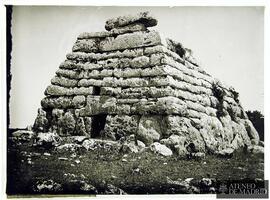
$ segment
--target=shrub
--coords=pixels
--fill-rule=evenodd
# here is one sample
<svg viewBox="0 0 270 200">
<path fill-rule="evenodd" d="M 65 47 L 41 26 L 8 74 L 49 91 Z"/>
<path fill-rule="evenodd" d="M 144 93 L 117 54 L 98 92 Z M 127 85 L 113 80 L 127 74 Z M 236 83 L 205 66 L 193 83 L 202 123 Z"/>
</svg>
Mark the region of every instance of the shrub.
<svg viewBox="0 0 270 200">
<path fill-rule="evenodd" d="M 260 140 L 264 141 L 264 117 L 260 111 L 254 110 L 256 111 L 247 111 L 246 114 L 247 114 L 250 121 L 251 121 L 258 133 L 260 138 Z"/>
<path fill-rule="evenodd" d="M 226 112 L 225 112 L 223 104 L 224 100 L 225 92 L 219 81 L 212 83 L 212 91 L 214 96 L 218 99 L 218 103 L 216 108 L 217 110 L 217 112 L 216 113 L 218 118 L 222 117 L 226 115 Z"/>
</svg>

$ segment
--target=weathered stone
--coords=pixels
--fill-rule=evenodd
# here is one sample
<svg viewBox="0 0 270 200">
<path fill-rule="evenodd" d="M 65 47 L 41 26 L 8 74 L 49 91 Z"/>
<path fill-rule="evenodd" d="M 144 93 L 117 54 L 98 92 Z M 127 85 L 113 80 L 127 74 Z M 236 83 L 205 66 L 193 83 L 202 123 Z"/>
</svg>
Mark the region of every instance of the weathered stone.
<svg viewBox="0 0 270 200">
<path fill-rule="evenodd" d="M 256 146 L 259 142 L 259 136 L 256 130 L 252 124 L 251 121 L 247 120 L 245 120 L 245 125 L 248 135 L 250 138 L 250 139 L 254 139 Z"/>
<path fill-rule="evenodd" d="M 161 144 L 157 142 L 156 142 L 152 144 L 151 144 L 150 148 L 151 150 L 152 151 L 161 155 L 166 156 L 171 156 L 173 154 L 171 150 L 167 147 L 166 146 Z"/>
<path fill-rule="evenodd" d="M 65 87 L 73 87 L 77 86 L 78 81 L 77 80 L 69 79 L 68 78 L 55 76 L 51 81 L 51 83 L 57 85 Z"/>
<path fill-rule="evenodd" d="M 130 64 L 131 67 L 136 68 L 143 68 L 148 66 L 149 64 L 149 57 L 143 56 L 139 57 L 137 57 L 132 60 Z"/>
<path fill-rule="evenodd" d="M 74 52 L 78 51 L 87 52 L 85 53 L 92 52 L 97 52 L 99 50 L 98 47 L 98 41 L 95 39 L 85 39 L 83 40 L 77 40 L 72 49 Z"/>
<path fill-rule="evenodd" d="M 60 145 L 61 139 L 58 134 L 54 133 L 46 132 L 48 133 L 38 133 L 37 135 L 36 144 L 40 146 L 47 147 L 45 148 L 49 148 Z"/>
<path fill-rule="evenodd" d="M 75 130 L 75 135 L 86 136 L 88 135 L 86 129 L 84 121 L 82 117 L 79 117 L 76 123 Z"/>
<path fill-rule="evenodd" d="M 73 135 L 74 133 L 74 127 L 75 129 L 76 122 L 72 113 L 70 112 L 66 112 L 62 118 L 60 124 L 61 122 L 61 125 L 63 129 L 63 134 L 67 136 L 69 135 Z"/>
<path fill-rule="evenodd" d="M 59 97 L 44 97 L 46 98 L 42 99 L 41 104 L 43 108 L 63 108 L 61 109 L 69 108 L 73 107 L 72 98 L 73 97 L 65 97 L 61 96 Z"/>
<path fill-rule="evenodd" d="M 79 79 L 83 78 L 83 74 L 79 71 L 75 71 L 67 69 L 58 69 L 56 72 L 57 75 L 60 76 L 65 77 L 71 79 Z"/>
<path fill-rule="evenodd" d="M 105 135 L 106 133 L 110 133 L 116 139 L 120 139 L 121 137 L 133 134 L 135 134 L 138 127 L 137 125 L 138 123 L 138 116 L 119 115 L 115 115 L 117 116 L 108 116 L 106 120 L 107 123 L 106 123 L 104 131 L 105 131 Z"/>
<path fill-rule="evenodd" d="M 156 141 L 159 141 L 160 137 L 162 134 L 163 127 L 163 122 L 161 117 L 159 116 L 142 116 L 139 122 L 137 135 L 138 139 L 142 141 L 146 144 L 149 145 L 152 143 Z"/>
<path fill-rule="evenodd" d="M 84 117 L 85 122 L 84 120 L 84 122 L 86 131 L 89 137 L 91 137 L 92 127 L 91 129 L 92 125 L 92 121 L 91 117 Z"/>
<path fill-rule="evenodd" d="M 84 106 L 85 106 L 86 100 L 85 96 L 74 96 L 72 100 L 72 105 L 76 108 L 80 108 Z"/>
<path fill-rule="evenodd" d="M 17 142 L 24 142 L 22 141 L 26 142 L 27 140 L 27 142 L 31 140 L 32 137 L 33 139 L 34 133 L 33 131 L 25 130 L 19 130 L 12 133 L 12 141 Z"/>
<path fill-rule="evenodd" d="M 59 183 L 55 182 L 54 181 L 50 179 L 51 180 L 43 180 L 45 181 L 40 180 L 35 183 L 34 183 L 33 187 L 33 191 L 39 193 L 47 194 L 48 193 L 56 193 L 61 192 L 63 191 L 63 187 Z"/>
<path fill-rule="evenodd" d="M 120 88 L 106 87 L 101 87 L 100 95 L 101 93 L 101 95 L 110 96 L 116 96 L 120 94 L 121 92 L 121 88 L 119 87 Z"/>
<path fill-rule="evenodd" d="M 263 156 L 264 152 L 264 147 L 256 145 L 254 145 L 248 148 L 248 149 L 251 153 L 256 154 L 262 154 Z"/>
<path fill-rule="evenodd" d="M 61 136 L 62 133 L 61 126 L 60 122 L 62 117 L 64 113 L 65 112 L 61 109 L 54 108 L 52 111 L 52 117 L 51 121 L 52 129 L 54 132 L 58 132 Z"/>
<path fill-rule="evenodd" d="M 126 26 L 114 28 L 110 31 L 113 34 L 111 35 L 115 35 L 129 33 L 140 31 L 145 31 L 146 29 L 145 25 L 142 23 L 133 23 L 135 24 L 130 24 Z"/>
<path fill-rule="evenodd" d="M 110 19 L 106 21 L 105 28 L 107 30 L 112 30 L 113 28 L 117 28 L 126 26 L 130 24 L 139 23 L 143 24 L 146 27 L 151 27 L 157 25 L 157 19 L 153 18 L 149 13 L 150 12 L 141 12 L 136 15 L 128 15 L 122 16 L 115 18 Z"/>
<path fill-rule="evenodd" d="M 58 153 L 68 153 L 66 152 L 70 153 L 78 151 L 80 149 L 81 149 L 82 146 L 78 144 L 71 143 L 67 143 L 56 147 L 55 149 L 57 152 Z"/>
<path fill-rule="evenodd" d="M 88 95 L 93 94 L 93 87 L 84 87 L 76 88 L 78 87 L 72 88 L 67 88 L 55 85 L 52 85 L 48 86 L 45 92 L 45 95 L 52 96 L 63 96 L 80 95 Z"/>
<path fill-rule="evenodd" d="M 104 52 L 108 51 L 123 50 L 123 49 L 136 48 L 148 46 L 158 45 L 163 43 L 163 41 L 158 32 L 152 31 L 148 32 L 140 32 L 128 33 L 123 35 L 119 35 L 115 38 L 111 37 L 107 37 L 106 39 L 100 41 L 100 45 L 99 47 L 100 51 L 104 51 Z"/>
<path fill-rule="evenodd" d="M 193 148 L 191 148 L 192 152 L 204 152 L 205 150 L 205 144 L 204 140 L 201 135 L 201 134 L 197 129 L 192 126 L 191 122 L 188 118 L 176 116 L 168 116 L 166 119 L 166 123 L 168 126 L 166 133 L 166 135 L 171 135 L 173 134 L 181 136 L 185 138 L 185 141 L 186 145 L 184 146 L 193 146 Z"/>
<path fill-rule="evenodd" d="M 86 87 L 89 86 L 99 86 L 99 87 L 103 85 L 103 81 L 102 80 L 94 79 L 82 79 L 78 82 L 78 86 Z"/>
<path fill-rule="evenodd" d="M 99 38 L 103 38 L 111 36 L 111 33 L 106 31 L 101 31 L 103 32 L 85 32 L 81 33 L 78 37 L 78 39 L 84 39 Z"/>
<path fill-rule="evenodd" d="M 224 149 L 218 152 L 218 155 L 225 157 L 231 157 L 233 155 L 234 149 L 230 148 L 226 148 L 228 149 Z"/>
<path fill-rule="evenodd" d="M 82 144 L 83 147 L 87 150 L 93 150 L 95 147 L 95 142 L 92 140 L 85 140 Z"/>
<path fill-rule="evenodd" d="M 37 132 L 45 132 L 48 128 L 49 124 L 47 123 L 49 123 L 47 117 L 46 118 L 46 113 L 43 109 L 39 108 L 38 110 L 38 114 L 36 118 L 33 126 L 33 130 Z"/>
</svg>

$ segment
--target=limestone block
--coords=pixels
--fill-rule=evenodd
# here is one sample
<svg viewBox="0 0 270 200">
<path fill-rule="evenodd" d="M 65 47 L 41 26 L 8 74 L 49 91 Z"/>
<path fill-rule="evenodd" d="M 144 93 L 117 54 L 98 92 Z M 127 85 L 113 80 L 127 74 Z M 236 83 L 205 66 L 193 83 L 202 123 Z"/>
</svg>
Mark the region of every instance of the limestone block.
<svg viewBox="0 0 270 200">
<path fill-rule="evenodd" d="M 57 75 L 60 76 L 72 79 L 79 79 L 83 78 L 83 74 L 79 71 L 76 71 L 64 69 L 58 69 L 56 72 Z"/>
<path fill-rule="evenodd" d="M 96 39 L 85 39 L 81 40 L 77 40 L 72 49 L 72 51 L 77 52 L 75 51 L 80 51 L 88 53 L 89 52 L 97 52 L 99 50 L 98 47 L 98 40 Z"/>
<path fill-rule="evenodd" d="M 190 101 L 185 101 L 188 108 L 198 111 L 198 112 L 202 112 L 207 113 L 206 108 L 200 104 Z"/>
<path fill-rule="evenodd" d="M 113 75 L 113 70 L 104 69 L 100 71 L 99 76 L 103 78 L 104 77 L 109 77 Z"/>
<path fill-rule="evenodd" d="M 116 87 L 121 86 L 120 81 L 121 83 L 122 79 L 119 79 L 115 77 L 106 77 L 104 78 L 103 79 L 103 86 L 108 87 Z"/>
<path fill-rule="evenodd" d="M 62 109 L 55 109 L 55 107 L 52 111 L 51 119 L 50 124 L 52 131 L 58 133 L 60 135 L 62 135 L 61 120 L 64 114 L 64 110 Z"/>
<path fill-rule="evenodd" d="M 113 28 L 117 28 L 126 26 L 130 24 L 139 23 L 143 24 L 146 27 L 151 27 L 157 25 L 157 20 L 148 13 L 150 12 L 141 12 L 135 15 L 128 15 L 122 16 L 115 18 L 110 19 L 106 21 L 105 28 L 107 30 L 112 30 Z"/>
<path fill-rule="evenodd" d="M 73 61 L 67 60 L 66 60 L 60 64 L 59 68 L 62 69 L 76 69 L 76 65 Z"/>
<path fill-rule="evenodd" d="M 128 98 L 126 99 L 117 99 L 117 104 L 132 104 L 137 103 L 141 100 L 140 99 Z"/>
<path fill-rule="evenodd" d="M 45 91 L 45 95 L 58 96 L 66 96 L 73 95 L 70 89 L 68 88 L 63 87 L 54 85 L 51 85 L 47 87 Z"/>
<path fill-rule="evenodd" d="M 73 106 L 76 108 L 80 108 L 85 106 L 86 100 L 85 96 L 80 95 L 78 96 L 74 96 L 72 102 Z"/>
<path fill-rule="evenodd" d="M 72 101 L 72 97 L 44 97 L 46 98 L 42 99 L 41 104 L 43 108 L 60 108 L 64 109 L 67 108 L 71 108 L 73 105 Z"/>
<path fill-rule="evenodd" d="M 131 67 L 134 68 L 144 68 L 148 66 L 149 64 L 149 57 L 143 56 L 139 57 L 137 57 L 133 59 L 132 60 L 130 64 Z"/>
<path fill-rule="evenodd" d="M 125 115 L 129 115 L 131 113 L 130 109 L 130 105 L 124 104 L 119 104 L 118 106 L 117 104 L 116 113 L 122 115 L 120 114 Z"/>
<path fill-rule="evenodd" d="M 126 79 L 122 81 L 117 82 L 119 83 L 119 86 L 124 87 L 144 87 L 148 86 L 148 81 L 147 79 L 139 78 L 128 78 L 130 79 Z"/>
<path fill-rule="evenodd" d="M 76 123 L 76 122 L 72 113 L 70 112 L 66 112 L 62 118 L 61 119 L 61 126 L 63 130 L 63 134 L 66 136 L 70 135 L 74 135 L 74 131 Z"/>
<path fill-rule="evenodd" d="M 149 61 L 151 66 L 159 65 L 163 64 L 167 64 L 166 63 L 162 63 L 162 59 L 164 58 L 165 54 L 164 53 L 160 53 L 158 54 L 153 54 L 150 56 L 150 60 Z"/>
<path fill-rule="evenodd" d="M 162 45 L 159 45 L 151 47 L 146 47 L 144 53 L 147 55 L 155 54 L 164 53 L 166 51 L 166 47 Z"/>
<path fill-rule="evenodd" d="M 74 88 L 71 90 L 71 94 L 76 95 L 89 95 L 93 94 L 93 87 L 81 87 L 77 88 L 78 87 Z"/>
<path fill-rule="evenodd" d="M 77 86 L 78 81 L 76 80 L 63 77 L 55 76 L 51 81 L 52 84 L 61 86 L 66 87 L 73 87 Z"/>
<path fill-rule="evenodd" d="M 109 32 L 113 35 L 117 35 L 122 34 L 135 32 L 140 31 L 145 31 L 146 29 L 145 25 L 142 23 L 132 23 L 134 24 L 129 24 L 125 26 L 120 28 L 121 27 L 114 28 Z"/>
<path fill-rule="evenodd" d="M 164 145 L 161 144 L 157 142 L 154 142 L 152 145 L 151 143 L 150 150 L 158 154 L 165 156 L 171 156 L 173 154 L 171 150 L 172 149 L 170 149 Z"/>
<path fill-rule="evenodd" d="M 145 99 L 141 99 L 140 102 L 136 103 L 134 106 L 134 108 L 131 108 L 131 112 L 136 114 L 145 115 L 152 114 L 156 114 L 160 113 L 158 106 L 157 108 L 156 102 L 152 101 L 148 101 Z"/>
<path fill-rule="evenodd" d="M 143 48 L 138 48 L 134 49 L 125 49 L 123 52 L 118 54 L 118 57 L 125 58 L 135 58 L 141 56 L 143 56 Z"/>
<path fill-rule="evenodd" d="M 202 118 L 202 113 L 199 112 L 195 110 L 189 109 L 187 109 L 187 114 L 185 116 L 192 118 L 198 118 L 198 119 Z"/>
<path fill-rule="evenodd" d="M 174 92 L 172 88 L 168 86 L 168 87 L 159 88 L 155 87 L 150 87 L 148 91 L 149 98 L 150 97 L 155 97 L 155 98 L 159 97 L 163 97 L 172 95 Z"/>
<path fill-rule="evenodd" d="M 101 93 L 101 95 L 114 96 L 118 96 L 121 92 L 121 88 L 119 87 L 115 88 L 111 87 L 101 87 L 100 95 Z"/>
<path fill-rule="evenodd" d="M 81 117 L 80 116 L 77 120 L 75 127 L 75 128 L 74 132 L 75 131 L 74 135 L 82 136 L 86 136 L 88 135 L 86 129 L 84 121 L 85 120 Z"/>
<path fill-rule="evenodd" d="M 33 130 L 36 132 L 46 132 L 48 128 L 49 124 L 47 123 L 49 123 L 47 118 L 46 116 L 46 112 L 41 108 L 39 108 L 38 111 L 38 113 L 33 126 Z"/>
<path fill-rule="evenodd" d="M 71 61 L 75 60 L 79 62 L 86 62 L 90 60 L 96 59 L 97 56 L 93 53 L 87 53 L 89 54 L 82 52 L 71 52 L 73 53 L 68 53 L 66 56 L 66 58 L 69 60 L 73 60 Z"/>
<path fill-rule="evenodd" d="M 223 149 L 225 149 L 229 147 L 229 142 L 227 141 L 231 141 L 232 139 L 232 132 L 229 131 L 225 132 L 224 133 L 224 129 L 221 123 L 216 117 L 212 117 L 208 116 L 208 117 L 201 118 L 202 124 L 204 124 L 203 128 L 201 129 L 200 130 L 200 131 L 205 142 L 206 148 L 210 151 L 214 153 L 216 153 Z"/>
<path fill-rule="evenodd" d="M 122 93 L 120 95 L 121 98 L 129 98 L 133 95 L 145 96 L 148 92 L 148 89 L 150 88 L 146 87 L 137 87 L 135 88 L 130 88 L 122 89 Z"/>
<path fill-rule="evenodd" d="M 90 78 L 98 79 L 101 78 L 100 73 L 100 71 L 98 70 L 93 70 L 91 71 L 85 71 L 83 74 L 83 78 L 89 79 Z"/>
<path fill-rule="evenodd" d="M 254 142 L 255 141 L 256 146 L 259 142 L 259 137 L 258 133 L 252 124 L 251 121 L 247 120 L 244 120 L 245 124 L 244 124 L 248 135 L 251 140 L 252 138 Z"/>
<path fill-rule="evenodd" d="M 185 138 L 185 145 L 186 147 L 191 146 L 193 146 L 191 150 L 196 152 L 197 151 L 204 152 L 205 150 L 205 144 L 203 139 L 199 131 L 193 126 L 192 125 L 190 119 L 184 117 L 176 116 L 172 116 L 170 115 L 166 117 L 166 122 L 168 126 L 167 128 L 166 135 L 178 135 Z"/>
<path fill-rule="evenodd" d="M 163 132 L 164 124 L 163 126 L 163 121 L 161 116 L 157 116 L 153 115 L 151 116 L 143 116 L 140 118 L 137 136 L 138 139 L 142 141 L 147 145 L 149 145 L 156 141 L 160 141 L 159 140 Z"/>
<path fill-rule="evenodd" d="M 136 48 L 155 45 L 162 44 L 162 40 L 158 32 L 154 31 L 149 31 L 151 32 L 139 32 L 129 33 L 122 35 L 118 35 L 116 38 L 112 37 L 108 37 L 101 41 L 100 42 L 99 50 L 104 52 L 109 51 L 121 50 L 126 49 Z"/>
<path fill-rule="evenodd" d="M 100 99 L 100 112 L 104 113 L 115 114 L 117 110 L 117 106 L 116 105 L 117 101 L 116 98 L 107 96 L 102 96 Z"/>
<path fill-rule="evenodd" d="M 82 79 L 78 82 L 78 86 L 86 87 L 91 86 L 96 86 L 101 87 L 103 85 L 103 81 L 102 80 L 94 79 Z"/>
<path fill-rule="evenodd" d="M 86 61 L 88 62 L 80 62 L 75 65 L 76 67 L 76 69 L 85 70 L 99 70 L 103 68 L 105 66 L 103 66 L 97 62 L 98 63 L 93 63 L 90 61 Z"/>
<path fill-rule="evenodd" d="M 159 76 L 163 76 L 169 74 L 166 71 L 165 67 L 163 66 L 157 66 L 150 68 L 146 68 L 142 70 L 141 75 L 143 77 L 147 76 L 152 77 Z"/>
<path fill-rule="evenodd" d="M 164 97 L 158 98 L 158 100 L 156 104 L 156 106 L 159 111 L 159 112 L 167 114 L 177 114 L 181 116 L 183 116 L 185 115 L 187 111 L 187 107 L 185 102 L 175 97 L 167 96 L 169 97 Z"/>
<path fill-rule="evenodd" d="M 84 117 L 84 121 L 86 132 L 89 137 L 91 137 L 92 127 L 92 118 L 90 117 Z"/>
<path fill-rule="evenodd" d="M 133 134 L 136 134 L 137 126 L 139 118 L 138 116 L 134 115 L 131 116 L 127 115 L 117 115 L 113 116 L 109 115 L 110 116 L 107 116 L 104 132 L 105 130 L 105 134 L 108 133 L 112 134 L 115 138 L 116 139 L 120 139 L 121 137 Z"/>
<path fill-rule="evenodd" d="M 140 69 L 137 69 L 125 68 L 125 69 L 121 71 L 121 73 L 119 77 L 129 78 L 134 77 L 140 77 L 142 75 L 142 71 L 144 70 Z"/>
<path fill-rule="evenodd" d="M 85 32 L 81 33 L 78 37 L 79 40 L 86 39 L 99 38 L 103 38 L 111 36 L 111 33 L 106 31 L 102 31 L 100 32 Z"/>
<path fill-rule="evenodd" d="M 173 78 L 169 76 L 165 76 L 167 77 L 155 77 L 150 79 L 149 82 L 149 86 L 153 86 L 157 87 L 162 86 L 173 86 L 172 84 Z"/>
<path fill-rule="evenodd" d="M 96 96 L 88 96 L 87 99 L 87 101 L 85 109 L 81 109 L 80 112 L 80 116 L 90 116 L 100 114 L 100 97 Z"/>
</svg>

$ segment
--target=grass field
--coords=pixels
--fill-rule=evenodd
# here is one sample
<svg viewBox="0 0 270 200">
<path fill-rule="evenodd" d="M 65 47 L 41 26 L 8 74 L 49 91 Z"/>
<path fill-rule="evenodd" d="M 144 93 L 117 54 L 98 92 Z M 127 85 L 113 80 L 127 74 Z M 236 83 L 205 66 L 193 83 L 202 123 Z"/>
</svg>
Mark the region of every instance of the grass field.
<svg viewBox="0 0 270 200">
<path fill-rule="evenodd" d="M 70 180 L 83 180 L 92 185 L 96 188 L 99 194 L 103 194 L 108 184 L 114 185 L 129 194 L 148 194 L 181 193 L 188 193 L 182 188 L 167 181 L 169 180 L 184 180 L 191 177 L 195 183 L 203 178 L 210 178 L 217 181 L 230 180 L 257 179 L 255 178 L 263 179 L 264 175 L 263 170 L 263 155 L 247 155 L 240 151 L 235 153 L 232 158 L 219 158 L 214 155 L 207 155 L 205 159 L 200 160 L 179 158 L 175 156 L 165 157 L 155 154 L 149 151 L 134 154 L 124 154 L 115 150 L 102 148 L 88 151 L 84 150 L 59 152 L 52 149 L 45 149 L 41 147 L 35 147 L 31 146 L 27 143 L 20 145 L 8 144 L 8 160 L 7 173 L 8 177 L 7 186 L 7 193 L 11 195 L 26 194 L 34 194 L 33 185 L 38 181 L 42 181 L 51 179 L 61 185 L 65 185 Z M 73 187 L 66 187 L 66 190 L 57 193 L 74 194 L 82 192 Z"/>
</svg>

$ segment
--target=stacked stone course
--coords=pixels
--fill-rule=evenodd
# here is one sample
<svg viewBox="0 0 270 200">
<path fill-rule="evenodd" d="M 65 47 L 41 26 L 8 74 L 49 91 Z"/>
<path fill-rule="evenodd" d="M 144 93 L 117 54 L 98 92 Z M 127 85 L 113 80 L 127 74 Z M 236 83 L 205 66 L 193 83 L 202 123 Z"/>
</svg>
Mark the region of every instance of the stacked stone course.
<svg viewBox="0 0 270 200">
<path fill-rule="evenodd" d="M 165 143 L 171 138 L 176 136 L 181 139 L 174 145 L 174 150 L 182 151 L 192 144 L 194 152 L 218 152 L 226 148 L 236 149 L 246 145 L 250 145 L 252 141 L 257 144 L 259 140 L 258 134 L 249 120 L 239 102 L 237 94 L 233 88 L 226 86 L 206 73 L 197 63 L 188 50 L 179 43 L 169 39 L 163 39 L 157 31 L 149 30 L 148 27 L 157 25 L 157 20 L 151 16 L 146 11 L 133 16 L 125 16 L 108 20 L 104 28 L 109 31 L 90 33 L 83 33 L 79 35 L 71 53 L 67 54 L 67 58 L 60 66 L 45 92 L 46 97 L 41 102 L 41 107 L 33 128 L 38 132 L 56 132 L 62 136 L 77 135 L 85 135 L 91 137 L 103 137 L 115 140 L 135 133 L 136 138 L 148 144 L 158 141 Z"/>
</svg>

